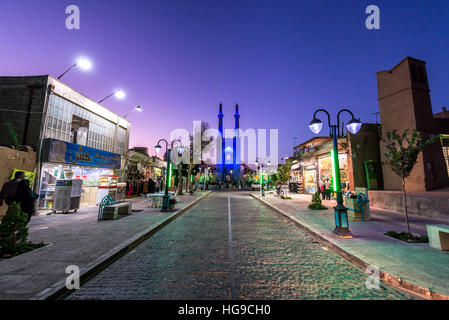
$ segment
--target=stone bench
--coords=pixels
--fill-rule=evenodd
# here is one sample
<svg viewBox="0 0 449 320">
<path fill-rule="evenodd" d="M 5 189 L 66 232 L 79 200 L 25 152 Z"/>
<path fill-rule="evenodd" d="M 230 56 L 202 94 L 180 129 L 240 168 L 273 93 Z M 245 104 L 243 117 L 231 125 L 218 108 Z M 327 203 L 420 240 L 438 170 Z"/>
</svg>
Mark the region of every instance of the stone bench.
<svg viewBox="0 0 449 320">
<path fill-rule="evenodd" d="M 122 203 L 118 203 L 110 205 L 106 205 L 103 210 L 103 215 L 102 219 L 105 220 L 111 220 L 119 218 L 120 215 L 127 215 L 131 214 L 132 206 L 130 202 L 120 202 Z"/>
<path fill-rule="evenodd" d="M 429 240 L 429 245 L 434 248 L 437 249 L 445 251 L 449 251 L 449 226 L 445 225 L 426 225 L 427 229 L 427 232 Z"/>
</svg>

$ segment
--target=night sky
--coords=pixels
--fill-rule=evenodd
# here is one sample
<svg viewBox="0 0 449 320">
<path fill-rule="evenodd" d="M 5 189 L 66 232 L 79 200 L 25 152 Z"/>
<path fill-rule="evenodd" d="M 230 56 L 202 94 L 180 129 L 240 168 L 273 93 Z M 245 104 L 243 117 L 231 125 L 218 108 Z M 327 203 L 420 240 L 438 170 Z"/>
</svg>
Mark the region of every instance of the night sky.
<svg viewBox="0 0 449 320">
<path fill-rule="evenodd" d="M 298 0 L 247 1 L 189 0 L 170 1 L 28 0 L 1 0 L 0 5 L 0 75 L 23 75 L 50 74 L 56 77 L 83 55 L 89 57 L 94 65 L 92 71 L 73 70 L 61 80 L 94 100 L 99 100 L 118 87 L 128 94 L 125 100 L 108 99 L 103 105 L 122 116 L 137 104 L 143 107 L 143 113 L 132 113 L 128 119 L 132 122 L 130 146 L 149 146 L 151 154 L 158 138 L 167 137 L 174 128 L 192 129 L 192 120 L 204 120 L 216 127 L 219 101 L 223 103 L 225 128 L 232 128 L 234 105 L 239 102 L 242 128 L 279 128 L 279 157 L 292 153 L 293 137 L 298 137 L 297 143 L 313 137 L 307 126 L 315 109 L 324 106 L 333 113 L 334 119 L 339 108 L 348 107 L 364 122 L 375 122 L 374 112 L 378 111 L 376 72 L 392 68 L 405 57 L 409 56 L 427 61 L 433 108 L 436 113 L 449 104 L 449 0 L 387 0 L 302 1 Z M 367 30 L 365 26 L 365 8 L 371 4 L 379 5 L 381 12 L 381 30 Z M 65 7 L 71 4 L 78 5 L 81 11 L 81 30 L 67 30 Z"/>
</svg>

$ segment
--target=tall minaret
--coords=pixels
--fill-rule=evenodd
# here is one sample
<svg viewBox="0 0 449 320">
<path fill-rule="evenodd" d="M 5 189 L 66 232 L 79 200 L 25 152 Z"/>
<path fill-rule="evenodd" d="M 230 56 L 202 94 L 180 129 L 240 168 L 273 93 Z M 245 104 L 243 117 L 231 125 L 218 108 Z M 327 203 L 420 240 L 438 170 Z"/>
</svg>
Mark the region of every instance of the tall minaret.
<svg viewBox="0 0 449 320">
<path fill-rule="evenodd" d="M 220 173 L 222 182 L 224 179 L 225 157 L 225 141 L 223 131 L 223 119 L 222 104 L 220 101 L 218 118 L 219 120 L 218 129 L 221 136 L 222 142 L 221 154 L 218 155 L 222 158 L 221 164 L 218 164 L 218 170 L 216 170 Z"/>
<path fill-rule="evenodd" d="M 233 163 L 234 177 L 239 177 L 240 171 L 240 166 L 237 165 L 237 141 L 238 137 L 239 121 L 240 116 L 239 113 L 238 104 L 236 104 L 235 108 L 235 112 L 234 116 L 235 120 L 235 128 L 233 140 Z"/>
</svg>

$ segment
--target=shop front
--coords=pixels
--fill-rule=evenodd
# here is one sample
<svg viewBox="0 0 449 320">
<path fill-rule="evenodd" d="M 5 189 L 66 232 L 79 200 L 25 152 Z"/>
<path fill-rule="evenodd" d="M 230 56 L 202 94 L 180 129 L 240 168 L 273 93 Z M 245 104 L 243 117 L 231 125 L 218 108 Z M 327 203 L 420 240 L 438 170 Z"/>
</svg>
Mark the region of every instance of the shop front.
<svg viewBox="0 0 449 320">
<path fill-rule="evenodd" d="M 304 167 L 304 192 L 306 193 L 313 194 L 317 192 L 317 178 L 316 165 L 309 165 Z"/>
<path fill-rule="evenodd" d="M 331 190 L 335 189 L 333 178 L 333 162 L 332 158 L 330 154 L 318 157 L 318 181 L 322 183 L 329 181 Z M 339 153 L 339 165 L 341 184 L 341 190 L 344 192 L 349 190 L 349 177 L 348 162 L 348 158 L 346 154 Z"/>
<path fill-rule="evenodd" d="M 301 163 L 298 161 L 292 163 L 290 174 L 289 187 L 290 191 L 296 193 L 302 193 L 304 192 L 303 181 L 303 177 L 301 167 Z"/>
<path fill-rule="evenodd" d="M 127 155 L 126 172 L 127 172 L 126 187 L 126 196 L 137 196 L 141 194 L 153 193 L 161 190 L 163 177 L 163 173 L 167 163 L 155 157 L 153 157 L 136 151 L 130 148 Z"/>
<path fill-rule="evenodd" d="M 52 210 L 54 205 L 55 197 L 55 189 L 57 185 L 57 181 L 78 180 L 82 180 L 82 186 L 80 202 L 80 206 L 94 205 L 98 203 L 99 196 L 106 192 L 105 194 L 114 193 L 117 183 L 117 179 L 116 170 L 120 170 L 121 164 L 121 155 L 59 140 L 53 139 L 44 139 L 43 147 L 39 194 L 39 208 Z"/>
</svg>

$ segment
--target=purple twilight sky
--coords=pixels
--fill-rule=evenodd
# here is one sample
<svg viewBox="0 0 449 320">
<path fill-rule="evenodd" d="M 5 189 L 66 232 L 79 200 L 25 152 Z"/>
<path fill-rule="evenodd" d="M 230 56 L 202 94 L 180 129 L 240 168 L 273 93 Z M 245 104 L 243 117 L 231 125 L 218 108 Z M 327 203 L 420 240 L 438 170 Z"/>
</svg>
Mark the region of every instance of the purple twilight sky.
<svg viewBox="0 0 449 320">
<path fill-rule="evenodd" d="M 165 137 L 175 128 L 192 129 L 192 120 L 206 120 L 215 128 L 219 101 L 223 102 L 225 128 L 232 128 L 234 105 L 239 102 L 242 128 L 279 128 L 279 157 L 292 153 L 293 137 L 298 137 L 298 143 L 314 136 L 307 127 L 315 109 L 324 105 L 335 116 L 339 108 L 348 107 L 364 122 L 375 122 L 374 112 L 378 111 L 376 72 L 391 68 L 407 55 L 427 61 L 433 108 L 436 113 L 448 103 L 449 67 L 449 0 L 437 0 L 349 0 L 341 1 L 309 0 L 235 1 L 197 0 L 162 1 L 38 0 L 0 1 L 0 75 L 23 75 L 46 74 L 58 76 L 82 54 L 93 61 L 93 68 L 89 73 L 74 69 L 63 78 L 68 85 L 95 100 L 99 100 L 116 88 L 122 88 L 128 96 L 123 100 L 109 99 L 103 104 L 116 113 L 124 115 L 136 105 L 141 105 L 145 111 L 128 116 L 132 124 L 130 146 L 148 146 L 151 154 L 158 138 Z M 381 13 L 381 30 L 367 30 L 365 26 L 365 8 L 371 4 L 379 5 Z M 67 30 L 65 8 L 71 4 L 79 6 L 81 13 L 81 30 Z"/>
</svg>

